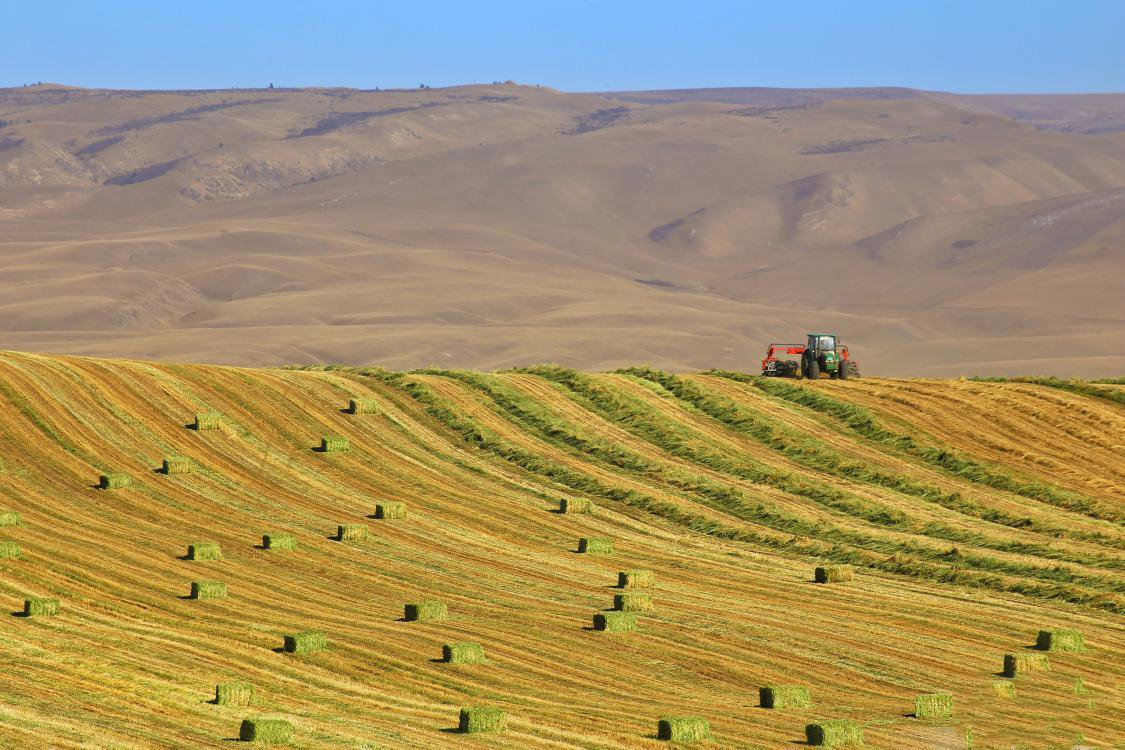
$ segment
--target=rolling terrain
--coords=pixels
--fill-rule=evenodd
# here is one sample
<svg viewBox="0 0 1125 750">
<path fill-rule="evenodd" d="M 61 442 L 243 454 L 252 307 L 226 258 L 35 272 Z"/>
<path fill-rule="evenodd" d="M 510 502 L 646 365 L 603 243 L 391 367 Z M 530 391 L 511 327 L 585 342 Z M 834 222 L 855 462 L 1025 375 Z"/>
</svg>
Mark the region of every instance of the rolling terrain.
<svg viewBox="0 0 1125 750">
<path fill-rule="evenodd" d="M 0 747 L 77 749 L 228 748 L 245 715 L 274 714 L 294 722 L 297 748 L 657 748 L 656 720 L 665 713 L 708 717 L 719 748 L 799 747 L 808 721 L 848 717 L 862 724 L 868 748 L 962 750 L 970 731 L 974 748 L 1125 747 L 1125 463 L 1125 413 L 1119 384 L 872 378 L 842 382 L 768 381 L 731 372 L 676 375 L 646 367 L 594 375 L 550 365 L 487 375 L 458 369 L 394 373 L 375 368 L 248 369 L 0 352 L 0 512 L 16 511 L 22 522 L 0 528 L 0 541 L 19 545 L 20 557 L 0 560 L 0 648 L 6 665 L 0 687 Z M 591 616 L 611 605 L 618 570 L 653 570 L 655 610 L 640 615 L 637 633 L 594 632 Z M 1049 654 L 1051 670 L 1016 676 L 1014 699 L 993 693 L 1004 653 L 1028 653 L 1042 628 L 1073 628 L 1085 635 L 1086 652 Z M 466 737 L 453 733 L 461 705 L 500 705 L 510 717 L 505 735 Z M 758 687 L 778 683 L 811 687 L 813 709 L 767 710 L 759 706 Z M 952 721 L 913 719 L 916 694 L 950 690 L 957 706 Z M 210 704 L 216 682 L 248 679 L 258 691 L 250 709 Z M 489 662 L 471 667 L 439 663 L 443 643 L 481 642 Z M 280 653 L 283 635 L 303 630 L 324 631 L 329 649 L 308 655 Z M 402 622 L 403 604 L 427 598 L 449 605 L 445 622 Z M 853 582 L 816 586 L 812 569 L 831 562 L 855 565 Z M 229 598 L 197 602 L 186 597 L 193 580 L 226 582 Z M 12 617 L 32 595 L 61 600 L 54 617 Z M 609 537 L 615 550 L 605 557 L 575 553 L 579 537 Z M 339 524 L 367 523 L 370 538 L 346 543 L 330 539 Z M 189 543 L 220 543 L 222 560 L 183 560 Z M 370 519 L 376 502 L 405 501 L 407 519 Z M 261 550 L 263 533 L 293 533 L 297 550 Z M 189 459 L 194 473 L 167 475 L 156 471 L 169 456 Z M 556 513 L 561 499 L 589 499 L 594 515 Z M 324 436 L 344 436 L 352 448 L 340 454 L 314 451 Z M 100 474 L 128 472 L 133 486 L 101 491 Z M 221 413 L 221 429 L 188 429 L 196 413 Z M 375 400 L 378 414 L 343 413 L 357 397 Z"/>
<path fill-rule="evenodd" d="M 826 328 L 845 336 L 871 374 L 929 376 L 1036 374 L 1118 376 L 1125 365 L 1125 315 L 1120 280 L 1125 272 L 1125 100 L 1119 95 L 972 97 L 904 89 L 713 89 L 655 92 L 564 93 L 538 86 L 502 84 L 416 90 L 286 89 L 112 92 L 49 85 L 0 90 L 0 346 L 24 350 L 249 365 L 338 362 L 408 368 L 432 366 L 489 369 L 552 361 L 586 369 L 610 369 L 644 361 L 676 372 L 709 368 L 752 369 L 767 343 Z"/>
</svg>

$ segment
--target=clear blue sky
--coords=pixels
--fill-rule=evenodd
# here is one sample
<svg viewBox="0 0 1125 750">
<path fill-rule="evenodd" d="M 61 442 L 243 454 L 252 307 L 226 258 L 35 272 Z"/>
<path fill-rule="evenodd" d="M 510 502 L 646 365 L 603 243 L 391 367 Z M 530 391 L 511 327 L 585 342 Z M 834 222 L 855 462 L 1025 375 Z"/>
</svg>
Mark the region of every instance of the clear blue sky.
<svg viewBox="0 0 1125 750">
<path fill-rule="evenodd" d="M 0 87 L 42 81 L 93 87 L 136 88 L 203 88 L 328 85 L 382 87 L 436 86 L 507 79 L 571 90 L 592 90 L 724 86 L 846 86 L 897 85 L 964 92 L 1125 91 L 1125 0 L 909 0 L 707 1 L 524 0 L 517 2 L 290 0 L 57 1 L 12 2 L 0 11 L 5 33 L 0 48 Z"/>
</svg>

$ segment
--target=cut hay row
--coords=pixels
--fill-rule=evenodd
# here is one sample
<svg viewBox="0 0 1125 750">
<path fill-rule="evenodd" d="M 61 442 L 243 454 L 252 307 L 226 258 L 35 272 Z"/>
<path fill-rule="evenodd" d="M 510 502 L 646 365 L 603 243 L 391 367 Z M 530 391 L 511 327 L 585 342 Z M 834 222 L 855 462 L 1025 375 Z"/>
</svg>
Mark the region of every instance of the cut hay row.
<svg viewBox="0 0 1125 750">
<path fill-rule="evenodd" d="M 760 705 L 767 709 L 809 708 L 812 704 L 811 691 L 805 687 L 789 685 L 774 685 L 759 688 Z"/>
<path fill-rule="evenodd" d="M 713 739 L 709 723 L 706 719 L 696 716 L 668 716 L 658 720 L 657 739 L 678 742 L 688 742 Z"/>
<path fill-rule="evenodd" d="M 613 606 L 614 610 L 624 612 L 644 612 L 651 611 L 654 607 L 651 595 L 639 592 L 626 592 L 614 595 Z"/>
<path fill-rule="evenodd" d="M 618 588 L 646 588 L 655 585 L 655 576 L 653 572 L 648 570 L 632 570 L 619 572 L 618 577 Z"/>
<path fill-rule="evenodd" d="M 637 631 L 636 615 L 632 612 L 613 611 L 611 612 L 600 612 L 595 614 L 593 618 L 593 626 L 595 630 L 606 632 L 633 632 Z"/>
<path fill-rule="evenodd" d="M 407 518 L 407 507 L 404 502 L 388 501 L 382 503 L 376 504 L 374 515 L 376 519 L 383 520 L 398 520 Z"/>
<path fill-rule="evenodd" d="M 16 559 L 20 557 L 21 553 L 20 547 L 16 543 L 9 541 L 2 541 L 0 544 L 0 559 Z"/>
<path fill-rule="evenodd" d="M 480 664 L 486 661 L 484 650 L 479 643 L 472 642 L 459 642 L 442 645 L 442 659 L 445 663 L 456 664 Z"/>
<path fill-rule="evenodd" d="M 933 694 L 925 694 L 917 696 L 915 700 L 915 717 L 926 719 L 949 718 L 953 716 L 954 704 L 952 695 L 947 693 L 935 693 Z"/>
<path fill-rule="evenodd" d="M 188 545 L 187 556 L 187 560 L 198 561 L 214 561 L 223 559 L 220 544 L 213 542 L 196 542 Z"/>
<path fill-rule="evenodd" d="M 339 436 L 323 436 L 318 450 L 322 453 L 328 453 L 345 452 L 350 450 L 350 443 L 347 438 Z"/>
<path fill-rule="evenodd" d="M 462 708 L 460 711 L 458 728 L 461 733 L 480 733 L 497 732 L 505 730 L 507 726 L 506 717 L 503 710 L 497 707 L 489 706 L 472 706 Z"/>
<path fill-rule="evenodd" d="M 1075 630 L 1065 629 L 1056 629 L 1054 630 L 1040 630 L 1037 637 L 1036 648 L 1043 651 L 1081 652 L 1085 650 L 1084 638 L 1081 633 Z"/>
<path fill-rule="evenodd" d="M 446 619 L 448 615 L 447 606 L 442 602 L 430 600 L 426 600 L 416 603 L 407 603 L 404 607 L 404 620 L 412 622 L 418 622 L 437 621 Z"/>
<path fill-rule="evenodd" d="M 817 567 L 815 570 L 815 582 L 820 584 L 852 581 L 854 576 L 854 571 L 851 565 L 833 565 L 831 566 Z"/>
<path fill-rule="evenodd" d="M 190 598 L 194 600 L 223 599 L 227 598 L 227 588 L 225 583 L 214 581 L 197 581 L 191 583 Z"/>
<path fill-rule="evenodd" d="M 269 550 L 292 550 L 296 549 L 297 544 L 293 534 L 272 532 L 263 535 L 262 540 L 262 548 Z"/>
<path fill-rule="evenodd" d="M 189 459 L 182 457 L 170 457 L 164 459 L 162 463 L 161 472 L 166 475 L 180 475 L 193 473 L 195 467 Z"/>
<path fill-rule="evenodd" d="M 25 599 L 23 613 L 24 617 L 49 616 L 57 615 L 60 609 L 60 604 L 58 599 L 50 598 L 34 597 Z"/>
<path fill-rule="evenodd" d="M 368 529 L 366 525 L 362 524 L 342 524 L 337 526 L 337 533 L 335 537 L 337 541 L 361 541 L 368 539 Z"/>
<path fill-rule="evenodd" d="M 223 421 L 221 415 L 216 412 L 196 413 L 192 427 L 197 431 L 221 429 Z"/>
<path fill-rule="evenodd" d="M 220 683 L 216 685 L 214 703 L 217 705 L 248 706 L 252 703 L 255 692 L 254 684 L 244 681 Z"/>
<path fill-rule="evenodd" d="M 1018 654 L 1005 654 L 1003 660 L 1003 676 L 1013 678 L 1024 672 L 1043 671 L 1050 671 L 1050 666 L 1048 656 L 1042 653 L 1020 653 Z"/>
<path fill-rule="evenodd" d="M 834 719 L 832 720 L 823 720 L 806 725 L 806 740 L 809 745 L 830 747 L 835 746 L 863 745 L 863 735 L 862 730 L 854 721 L 845 719 Z"/>
<path fill-rule="evenodd" d="M 597 537 L 579 538 L 578 549 L 578 553 L 591 554 L 612 554 L 614 550 L 612 541 L 606 538 Z"/>
<path fill-rule="evenodd" d="M 359 398 L 355 399 L 350 399 L 346 412 L 353 415 L 369 414 L 381 414 L 381 409 L 377 400 L 368 398 Z"/>
<path fill-rule="evenodd" d="M 99 488 L 105 490 L 125 488 L 131 486 L 133 482 L 132 476 L 126 473 L 116 472 L 111 472 L 106 474 L 101 475 L 99 479 Z"/>
<path fill-rule="evenodd" d="M 327 641 L 324 633 L 317 631 L 306 631 L 283 636 L 283 650 L 288 653 L 297 654 L 304 654 L 324 650 L 327 646 Z"/>
<path fill-rule="evenodd" d="M 565 498 L 560 500 L 560 505 L 559 512 L 563 514 L 594 514 L 594 505 L 591 500 L 580 498 Z"/>
<path fill-rule="evenodd" d="M 20 526 L 22 522 L 21 516 L 18 512 L 12 511 L 4 511 L 0 513 L 0 527 Z"/>
<path fill-rule="evenodd" d="M 292 724 L 287 720 L 276 718 L 269 718 L 255 717 L 242 720 L 239 732 L 239 740 L 245 742 L 253 742 L 263 744 L 290 744 L 293 739 L 294 730 Z"/>
</svg>

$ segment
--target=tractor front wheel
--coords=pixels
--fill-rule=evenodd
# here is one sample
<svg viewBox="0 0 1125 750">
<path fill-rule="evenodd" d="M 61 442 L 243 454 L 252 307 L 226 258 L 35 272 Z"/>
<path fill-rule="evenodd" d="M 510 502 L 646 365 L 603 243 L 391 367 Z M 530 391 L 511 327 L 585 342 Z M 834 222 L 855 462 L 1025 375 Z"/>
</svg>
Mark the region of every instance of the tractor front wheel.
<svg viewBox="0 0 1125 750">
<path fill-rule="evenodd" d="M 845 360 L 838 363 L 837 374 L 837 378 L 842 380 L 846 380 L 848 378 L 850 361 Z"/>
</svg>

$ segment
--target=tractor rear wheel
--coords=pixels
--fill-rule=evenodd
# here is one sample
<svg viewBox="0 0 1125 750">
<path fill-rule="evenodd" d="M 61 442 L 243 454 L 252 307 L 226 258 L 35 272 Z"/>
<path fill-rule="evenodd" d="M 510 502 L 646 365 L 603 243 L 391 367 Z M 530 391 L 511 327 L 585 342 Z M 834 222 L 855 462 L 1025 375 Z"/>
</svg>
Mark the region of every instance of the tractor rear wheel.
<svg viewBox="0 0 1125 750">
<path fill-rule="evenodd" d="M 843 380 L 846 380 L 850 374 L 849 371 L 850 361 L 845 360 L 838 363 L 836 378 Z"/>
<path fill-rule="evenodd" d="M 811 357 L 808 362 L 807 373 L 807 377 L 814 380 L 819 379 L 820 373 L 819 364 L 817 360 Z"/>
</svg>

